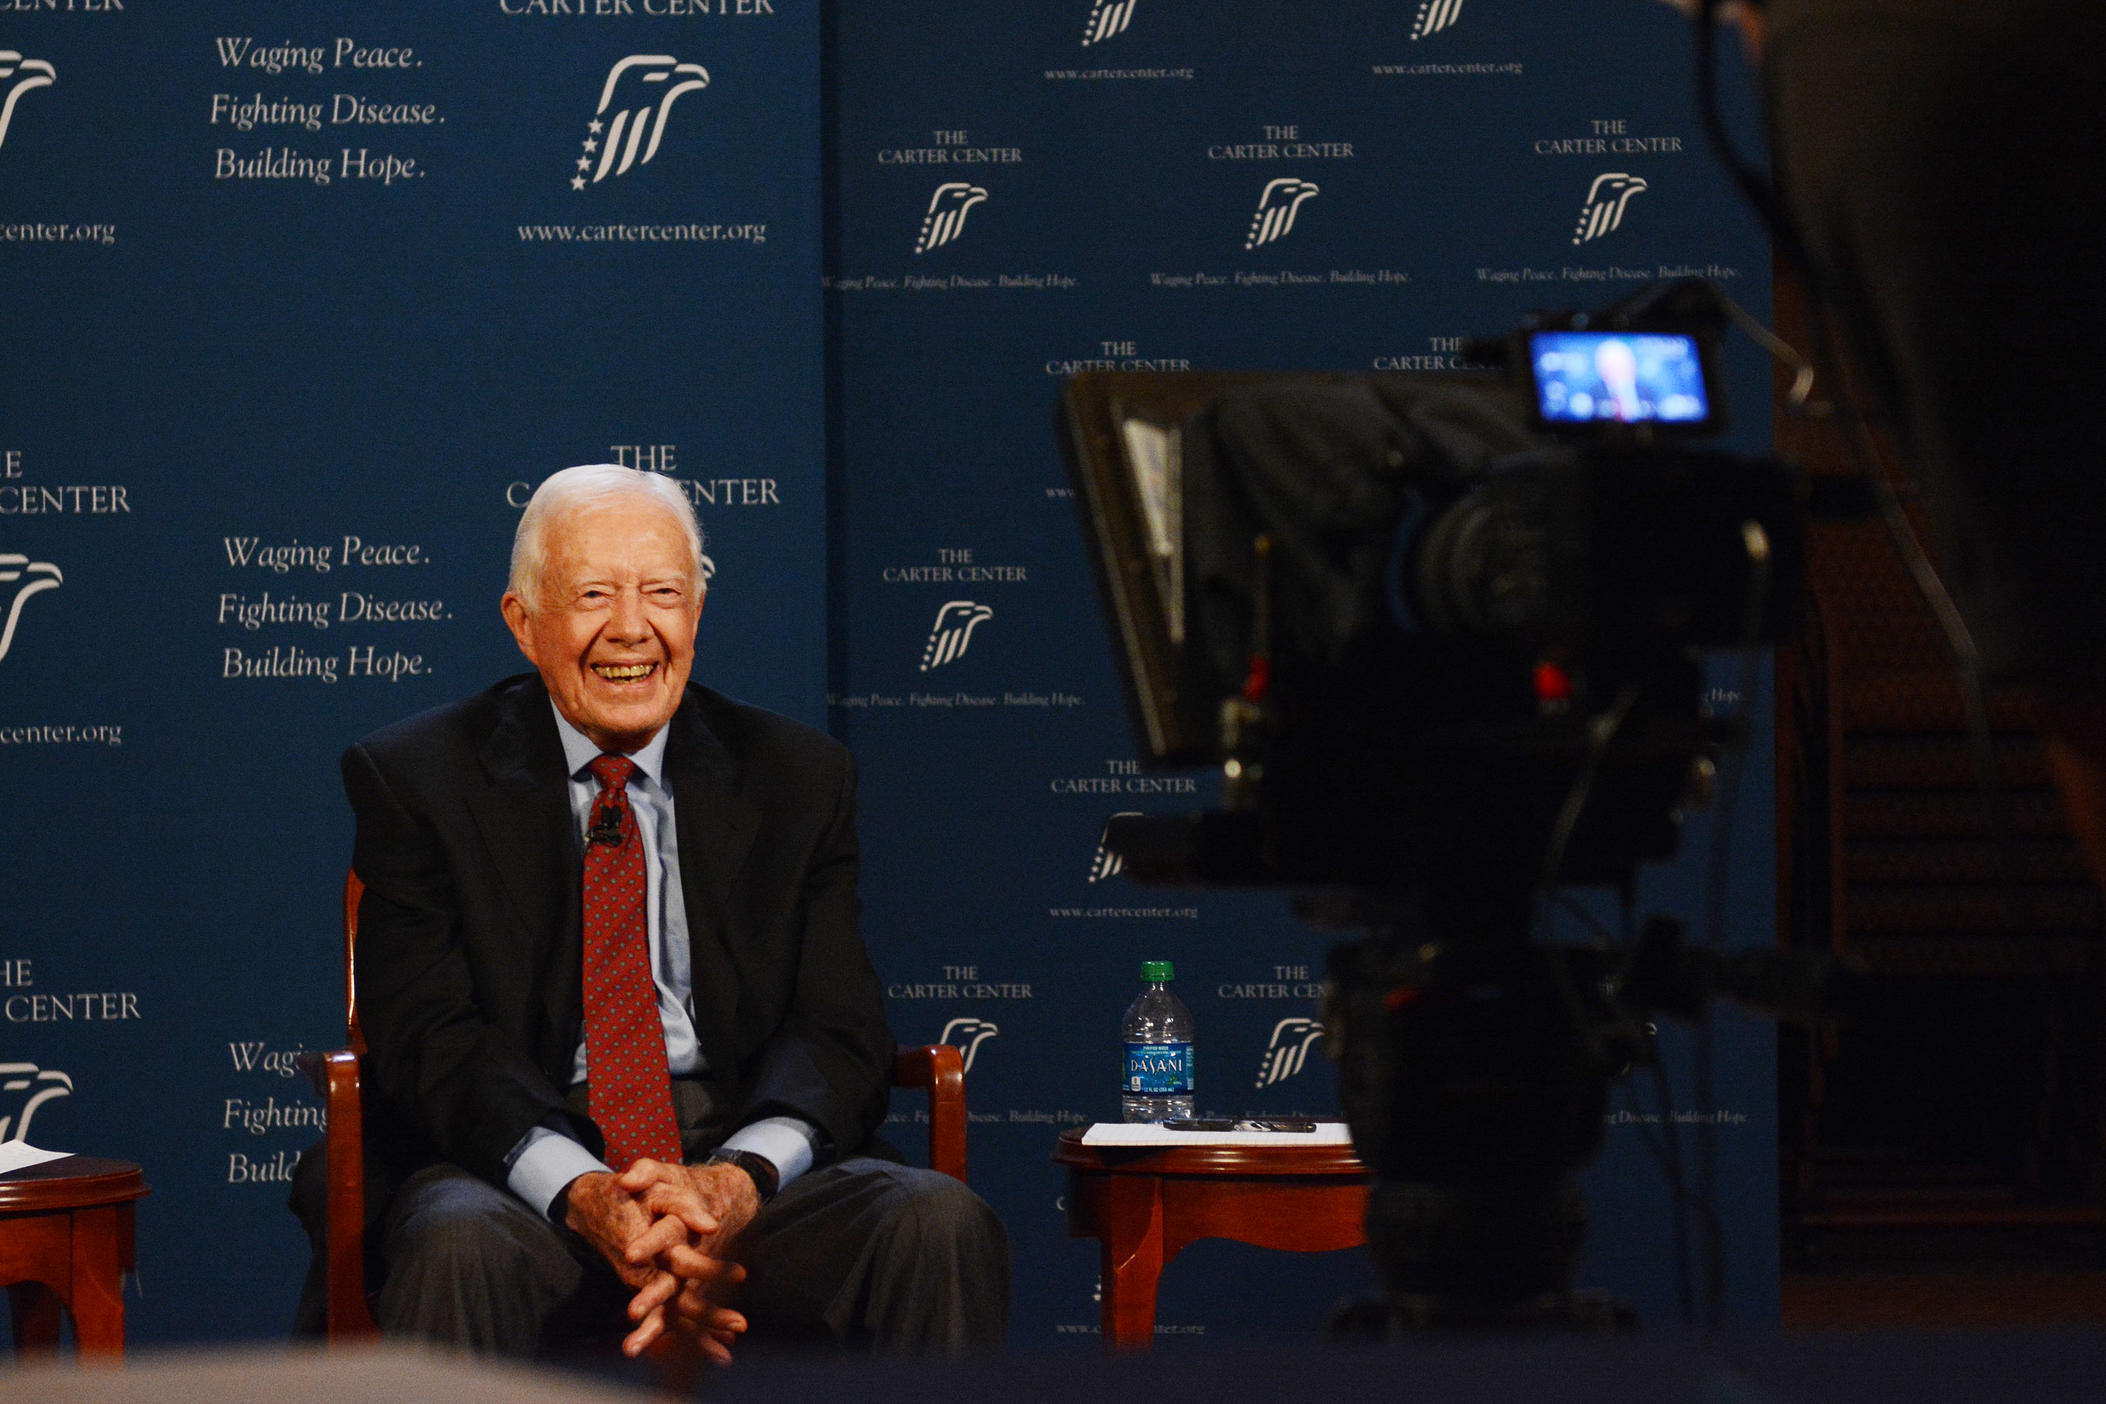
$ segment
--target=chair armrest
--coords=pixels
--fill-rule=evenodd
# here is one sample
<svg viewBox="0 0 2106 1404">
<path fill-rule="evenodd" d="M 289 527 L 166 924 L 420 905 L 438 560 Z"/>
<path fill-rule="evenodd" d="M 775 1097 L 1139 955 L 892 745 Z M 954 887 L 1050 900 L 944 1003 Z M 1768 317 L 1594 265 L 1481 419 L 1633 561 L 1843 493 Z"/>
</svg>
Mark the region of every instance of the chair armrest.
<svg viewBox="0 0 2106 1404">
<path fill-rule="evenodd" d="M 894 1081 L 900 1087 L 925 1089 L 929 1095 L 929 1167 L 963 1182 L 967 1180 L 966 1130 L 967 1122 L 961 1053 L 956 1047 L 942 1044 L 900 1049 L 895 1058 Z"/>
<path fill-rule="evenodd" d="M 359 1055 L 348 1049 L 322 1053 L 312 1071 L 326 1107 L 327 1231 L 327 1336 L 331 1343 L 354 1340 L 379 1334 L 366 1299 L 365 1270 L 362 1108 Z"/>
</svg>

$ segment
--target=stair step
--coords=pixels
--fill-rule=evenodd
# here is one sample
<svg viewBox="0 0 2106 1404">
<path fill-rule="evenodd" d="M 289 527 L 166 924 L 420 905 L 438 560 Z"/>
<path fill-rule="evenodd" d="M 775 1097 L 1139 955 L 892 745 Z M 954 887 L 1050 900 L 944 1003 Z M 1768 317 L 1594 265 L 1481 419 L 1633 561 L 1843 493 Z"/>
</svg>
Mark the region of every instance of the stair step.
<svg viewBox="0 0 2106 1404">
<path fill-rule="evenodd" d="M 1906 735 L 1946 735 L 1959 740 L 1968 735 L 1969 723 L 1960 689 L 1949 671 L 1926 671 L 1911 667 L 1881 668 L 1871 661 L 1861 660 L 1854 664 L 1851 676 L 1836 683 L 1833 700 L 1840 709 L 1846 739 L 1862 733 Z M 1993 734 L 2029 732 L 2033 729 L 2023 703 L 2004 693 L 1987 698 L 1988 723 Z"/>
<path fill-rule="evenodd" d="M 1898 933 L 1851 930 L 1841 949 L 1875 975 L 1885 977 L 1957 978 L 2021 978 L 2044 975 L 2097 980 L 2102 942 L 2096 929 L 2036 932 L 2022 935 L 1951 930 Z"/>
<path fill-rule="evenodd" d="M 2079 1203 L 2041 1204 L 2016 1202 L 1996 1204 L 1874 1203 L 1846 1206 L 1830 1205 L 1823 1201 L 1821 1207 L 1804 1210 L 1795 1216 L 1799 1227 L 1807 1229 L 1890 1228 L 2084 1228 L 2106 1224 L 2106 1207 Z"/>
<path fill-rule="evenodd" d="M 1974 745 L 1964 736 L 1930 736 L 1854 735 L 1847 738 L 1843 753 L 1845 785 L 1854 788 L 1889 789 L 1948 789 L 1983 793 Z M 1993 736 L 1994 787 L 2043 788 L 2049 784 L 2043 748 L 2032 734 Z"/>
<path fill-rule="evenodd" d="M 1847 925 L 1854 939 L 1869 933 L 1896 934 L 1946 930 L 1991 934 L 2020 935 L 2037 931 L 2097 931 L 2101 928 L 2102 904 L 2098 890 L 2081 883 L 2057 886 L 1887 886 L 1851 882 L 1846 894 Z"/>
<path fill-rule="evenodd" d="M 1976 792 L 1943 791 L 1869 790 L 1846 793 L 1843 805 L 1844 832 L 1854 837 L 1878 839 L 1896 837 L 1969 838 L 2009 833 L 2034 836 L 2058 836 L 2067 833 L 2065 818 L 2055 795 L 2047 790 Z"/>
<path fill-rule="evenodd" d="M 1850 883 L 1933 886 L 2014 883 L 2081 884 L 2088 878 L 2075 842 L 2060 836 L 2013 836 L 2009 838 L 1848 840 L 1844 855 L 1844 870 Z"/>
</svg>

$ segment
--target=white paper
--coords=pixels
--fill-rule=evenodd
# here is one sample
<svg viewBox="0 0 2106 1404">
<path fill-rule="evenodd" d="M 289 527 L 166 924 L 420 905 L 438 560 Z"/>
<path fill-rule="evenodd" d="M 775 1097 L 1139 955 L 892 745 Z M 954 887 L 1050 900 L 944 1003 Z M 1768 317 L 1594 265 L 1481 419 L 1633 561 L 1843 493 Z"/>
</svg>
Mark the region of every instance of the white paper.
<svg viewBox="0 0 2106 1404">
<path fill-rule="evenodd" d="M 43 1150 L 18 1140 L 0 1141 L 0 1175 L 69 1156 L 72 1152 Z"/>
<path fill-rule="evenodd" d="M 1157 1123 L 1093 1123 L 1082 1138 L 1085 1145 L 1123 1147 L 1221 1146 L 1338 1146 L 1350 1144 L 1349 1130 L 1343 1121 L 1318 1121 L 1314 1132 L 1198 1132 L 1167 1130 Z"/>
</svg>

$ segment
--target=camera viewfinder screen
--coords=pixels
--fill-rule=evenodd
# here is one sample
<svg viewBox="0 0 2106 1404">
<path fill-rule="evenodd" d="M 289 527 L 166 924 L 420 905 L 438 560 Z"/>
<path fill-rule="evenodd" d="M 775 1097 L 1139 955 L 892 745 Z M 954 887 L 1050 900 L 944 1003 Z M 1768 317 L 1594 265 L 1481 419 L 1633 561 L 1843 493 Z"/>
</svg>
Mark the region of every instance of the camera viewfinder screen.
<svg viewBox="0 0 2106 1404">
<path fill-rule="evenodd" d="M 1690 335 L 1587 331 L 1533 332 L 1529 338 L 1539 417 L 1546 423 L 1641 422 L 1701 426 L 1711 417 L 1697 340 Z"/>
</svg>

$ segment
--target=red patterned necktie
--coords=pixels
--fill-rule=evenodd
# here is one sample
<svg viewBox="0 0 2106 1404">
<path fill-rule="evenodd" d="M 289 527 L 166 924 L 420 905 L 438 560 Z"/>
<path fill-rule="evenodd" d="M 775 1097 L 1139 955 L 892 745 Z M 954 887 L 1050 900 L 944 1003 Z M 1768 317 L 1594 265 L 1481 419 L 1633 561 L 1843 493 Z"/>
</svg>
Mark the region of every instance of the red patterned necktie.
<svg viewBox="0 0 2106 1404">
<path fill-rule="evenodd" d="M 649 960 L 646 912 L 646 864 L 638 829 L 625 790 L 635 764 L 623 755 L 600 755 L 589 767 L 602 787 L 594 802 L 583 864 L 583 995 L 591 1118 L 605 1135 L 605 1161 L 619 1173 L 642 1155 L 670 1163 L 680 1163 L 680 1138 L 673 1110 L 665 1041 Z"/>
</svg>

